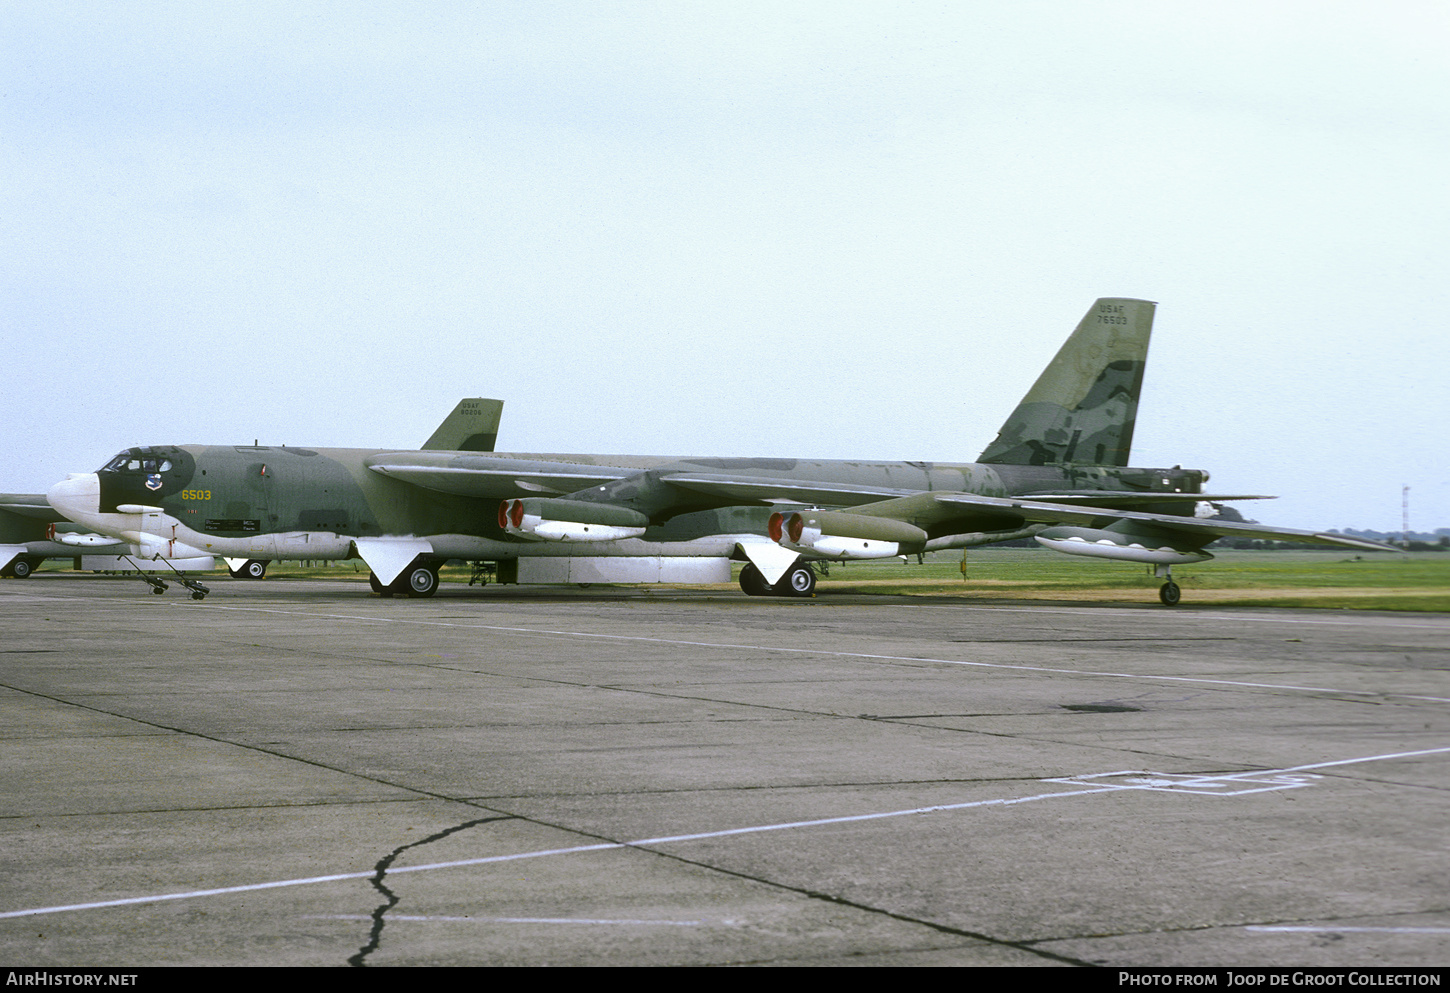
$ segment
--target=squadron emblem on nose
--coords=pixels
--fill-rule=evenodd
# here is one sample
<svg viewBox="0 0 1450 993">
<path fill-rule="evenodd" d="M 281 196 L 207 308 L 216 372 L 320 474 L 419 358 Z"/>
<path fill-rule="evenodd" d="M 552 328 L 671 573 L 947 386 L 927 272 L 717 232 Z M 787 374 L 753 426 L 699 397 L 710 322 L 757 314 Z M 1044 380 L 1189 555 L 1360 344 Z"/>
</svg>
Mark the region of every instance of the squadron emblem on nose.
<svg viewBox="0 0 1450 993">
<path fill-rule="evenodd" d="M 148 474 L 144 484 L 148 490 L 155 491 L 159 490 L 163 487 L 162 477 L 158 474 Z"/>
</svg>

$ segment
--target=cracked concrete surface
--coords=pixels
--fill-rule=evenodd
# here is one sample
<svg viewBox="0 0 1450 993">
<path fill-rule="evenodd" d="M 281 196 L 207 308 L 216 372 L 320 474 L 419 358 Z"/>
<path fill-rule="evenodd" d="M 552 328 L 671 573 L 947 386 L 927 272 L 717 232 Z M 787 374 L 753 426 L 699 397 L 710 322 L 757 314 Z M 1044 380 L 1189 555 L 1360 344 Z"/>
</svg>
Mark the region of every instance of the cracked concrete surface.
<svg viewBox="0 0 1450 993">
<path fill-rule="evenodd" d="M 220 964 L 570 964 L 1439 965 L 1450 955 L 1450 874 L 1443 834 L 1450 797 L 1450 619 L 1440 615 L 958 602 L 851 596 L 772 604 L 729 591 L 445 589 L 433 601 L 380 601 L 348 582 L 227 581 L 205 601 L 149 596 L 131 583 L 47 573 L 0 585 L 0 738 L 1 949 L 7 962 L 29 965 Z"/>
</svg>

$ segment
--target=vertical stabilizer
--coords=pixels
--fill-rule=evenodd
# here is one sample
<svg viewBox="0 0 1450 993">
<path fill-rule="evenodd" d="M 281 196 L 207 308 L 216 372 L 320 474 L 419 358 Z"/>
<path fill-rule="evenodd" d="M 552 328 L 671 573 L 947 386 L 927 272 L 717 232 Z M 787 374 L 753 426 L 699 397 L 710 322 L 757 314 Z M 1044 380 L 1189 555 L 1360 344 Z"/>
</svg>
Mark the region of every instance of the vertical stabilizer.
<svg viewBox="0 0 1450 993">
<path fill-rule="evenodd" d="M 422 446 L 423 450 L 467 451 L 490 452 L 494 451 L 503 401 L 495 399 L 469 398 L 460 401 L 453 411 Z"/>
<path fill-rule="evenodd" d="M 999 431 L 997 439 L 979 456 L 982 463 L 1033 465 L 1064 463 L 1127 466 L 1155 307 L 1154 302 L 1122 298 L 1102 298 L 1095 303 Z"/>
</svg>

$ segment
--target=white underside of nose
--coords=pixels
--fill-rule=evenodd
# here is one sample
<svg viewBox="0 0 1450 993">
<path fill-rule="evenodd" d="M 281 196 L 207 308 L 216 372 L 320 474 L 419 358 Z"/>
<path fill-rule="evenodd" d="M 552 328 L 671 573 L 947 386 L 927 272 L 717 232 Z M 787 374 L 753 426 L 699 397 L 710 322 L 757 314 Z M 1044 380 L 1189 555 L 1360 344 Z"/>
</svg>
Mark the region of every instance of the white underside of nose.
<svg viewBox="0 0 1450 993">
<path fill-rule="evenodd" d="M 91 524 L 99 515 L 99 476 L 95 473 L 70 473 L 66 479 L 53 485 L 47 493 L 47 500 L 51 507 L 74 522 Z"/>
</svg>

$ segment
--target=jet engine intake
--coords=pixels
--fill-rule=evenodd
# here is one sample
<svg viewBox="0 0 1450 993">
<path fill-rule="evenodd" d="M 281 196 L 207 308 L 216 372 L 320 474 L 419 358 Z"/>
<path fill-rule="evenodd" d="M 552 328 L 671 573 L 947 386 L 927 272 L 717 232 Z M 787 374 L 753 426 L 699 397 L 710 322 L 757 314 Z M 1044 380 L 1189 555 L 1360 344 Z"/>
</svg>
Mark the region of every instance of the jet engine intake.
<svg viewBox="0 0 1450 993">
<path fill-rule="evenodd" d="M 1162 532 L 1128 526 L 1121 523 L 1109 529 L 1099 529 L 1065 526 L 1048 528 L 1035 535 L 1035 540 L 1049 549 L 1067 554 L 1164 565 L 1191 563 L 1212 559 L 1213 555 L 1192 547 L 1193 541 L 1185 536 L 1176 545 L 1170 544 Z"/>
<path fill-rule="evenodd" d="M 613 541 L 637 537 L 645 533 L 649 518 L 639 512 L 615 505 L 549 498 L 527 498 L 501 501 L 498 512 L 498 525 L 503 531 L 516 536 L 538 540 L 568 542 L 590 542 Z"/>
<path fill-rule="evenodd" d="M 927 540 L 926 532 L 910 524 L 893 519 L 831 511 L 809 511 L 788 515 L 777 513 L 771 516 L 768 528 L 769 537 L 783 547 L 817 557 L 837 559 L 864 559 L 885 558 L 919 550 Z"/>
</svg>

